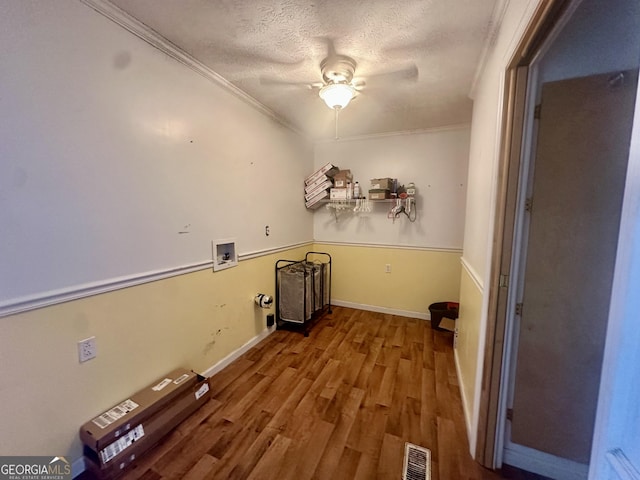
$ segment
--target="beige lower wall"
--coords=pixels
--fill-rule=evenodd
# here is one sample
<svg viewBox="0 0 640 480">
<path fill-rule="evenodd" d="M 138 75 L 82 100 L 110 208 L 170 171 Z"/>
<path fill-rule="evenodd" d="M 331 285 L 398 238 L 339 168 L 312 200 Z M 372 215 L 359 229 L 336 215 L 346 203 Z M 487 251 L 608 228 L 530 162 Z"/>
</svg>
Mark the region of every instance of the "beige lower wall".
<svg viewBox="0 0 640 480">
<path fill-rule="evenodd" d="M 462 268 L 460 279 L 460 305 L 459 318 L 457 322 L 457 337 L 455 351 L 464 411 L 472 452 L 475 448 L 475 411 L 474 407 L 477 376 L 480 371 L 478 367 L 478 356 L 483 303 L 483 291 L 466 268 Z"/>
<path fill-rule="evenodd" d="M 428 307 L 431 303 L 439 301 L 457 301 L 460 294 L 459 286 L 461 270 L 460 253 L 456 252 L 413 249 L 398 247 L 374 247 L 315 243 L 313 249 L 329 253 L 332 257 L 333 265 L 332 299 L 364 306 L 372 306 L 411 313 L 428 314 Z M 391 264 L 391 273 L 385 273 L 385 264 Z"/>
<path fill-rule="evenodd" d="M 264 331 L 266 310 L 255 307 L 254 297 L 258 292 L 274 294 L 274 264 L 278 258 L 302 258 L 309 246 L 240 262 L 237 267 L 215 273 L 205 270 L 27 312 L 0 319 L 0 406 L 0 455 L 64 455 L 75 461 L 82 455 L 77 428 L 86 421 L 178 365 L 202 372 Z M 98 357 L 83 364 L 78 363 L 77 341 L 95 335 Z"/>
<path fill-rule="evenodd" d="M 461 270 L 458 253 L 406 249 L 315 244 L 240 262 L 237 267 L 215 273 L 205 270 L 18 314 L 0 319 L 0 403 L 3 407 L 0 417 L 0 455 L 65 455 L 76 461 L 82 455 L 77 430 L 81 424 L 176 366 L 204 371 L 264 331 L 266 311 L 256 307 L 253 301 L 256 292 L 274 294 L 274 263 L 280 258 L 301 259 L 308 250 L 325 251 L 333 257 L 333 298 L 348 302 L 410 312 L 426 313 L 430 302 L 458 299 Z M 90 336 L 96 336 L 98 357 L 83 364 L 78 363 L 77 342 Z M 391 264 L 391 274 L 384 273 L 384 265 Z"/>
</svg>

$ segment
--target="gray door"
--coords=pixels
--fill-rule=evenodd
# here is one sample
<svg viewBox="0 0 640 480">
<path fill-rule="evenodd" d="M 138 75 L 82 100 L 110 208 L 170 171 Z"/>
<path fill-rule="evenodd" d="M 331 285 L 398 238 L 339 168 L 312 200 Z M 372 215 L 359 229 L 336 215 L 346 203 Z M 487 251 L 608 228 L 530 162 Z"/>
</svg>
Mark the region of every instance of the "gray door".
<svg viewBox="0 0 640 480">
<path fill-rule="evenodd" d="M 525 264 L 511 427 L 511 442 L 581 463 L 588 463 L 590 452 L 620 219 L 620 214 L 627 163 L 637 79 L 637 72 L 623 72 L 544 83 L 533 176 L 532 195 Z"/>
</svg>

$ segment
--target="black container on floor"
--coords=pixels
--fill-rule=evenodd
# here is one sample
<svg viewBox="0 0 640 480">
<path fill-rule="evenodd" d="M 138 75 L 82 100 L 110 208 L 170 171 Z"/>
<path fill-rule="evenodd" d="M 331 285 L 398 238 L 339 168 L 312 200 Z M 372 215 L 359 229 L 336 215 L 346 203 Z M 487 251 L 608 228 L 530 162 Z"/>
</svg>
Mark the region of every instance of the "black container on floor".
<svg viewBox="0 0 640 480">
<path fill-rule="evenodd" d="M 431 319 L 431 325 L 432 329 L 440 329 L 439 325 L 441 324 L 442 318 L 448 318 L 453 320 L 458 319 L 459 303 L 453 302 L 438 302 L 430 304 L 429 308 Z"/>
</svg>

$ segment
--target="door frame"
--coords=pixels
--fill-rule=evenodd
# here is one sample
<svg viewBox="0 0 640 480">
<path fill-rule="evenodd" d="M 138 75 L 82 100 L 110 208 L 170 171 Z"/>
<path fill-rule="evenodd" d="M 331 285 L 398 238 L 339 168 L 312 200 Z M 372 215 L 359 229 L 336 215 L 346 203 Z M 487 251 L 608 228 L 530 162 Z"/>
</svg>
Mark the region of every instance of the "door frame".
<svg viewBox="0 0 640 480">
<path fill-rule="evenodd" d="M 581 0 L 543 0 L 537 8 L 506 69 L 504 81 L 503 106 L 501 120 L 495 215 L 489 285 L 486 339 L 484 348 L 475 458 L 480 464 L 493 469 L 501 467 L 503 436 L 506 413 L 506 399 L 503 393 L 503 377 L 509 366 L 510 345 L 509 338 L 511 326 L 508 320 L 514 306 L 509 304 L 509 280 L 513 267 L 512 263 L 514 240 L 517 233 L 516 225 L 524 147 L 527 137 L 528 87 L 530 83 L 530 67 L 548 42 L 558 31 L 561 24 L 578 5 Z"/>
</svg>

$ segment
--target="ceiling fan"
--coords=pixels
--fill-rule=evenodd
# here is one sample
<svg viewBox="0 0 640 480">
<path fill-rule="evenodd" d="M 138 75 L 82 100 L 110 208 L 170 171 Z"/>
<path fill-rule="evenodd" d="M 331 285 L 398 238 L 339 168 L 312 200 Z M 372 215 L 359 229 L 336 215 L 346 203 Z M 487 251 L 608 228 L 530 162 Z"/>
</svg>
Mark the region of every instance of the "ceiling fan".
<svg viewBox="0 0 640 480">
<path fill-rule="evenodd" d="M 399 81 L 412 80 L 418 80 L 418 68 L 414 63 L 405 69 L 367 76 L 366 80 L 355 76 L 357 65 L 356 61 L 351 57 L 336 53 L 332 39 L 325 39 L 328 44 L 328 55 L 320 62 L 321 82 L 291 82 L 265 77 L 259 78 L 262 85 L 278 85 L 301 86 L 318 91 L 319 96 L 329 108 L 333 109 L 335 113 L 335 138 L 338 139 L 338 113 L 348 105 L 356 96 L 362 90 L 366 87 L 384 86 L 393 85 Z"/>
<path fill-rule="evenodd" d="M 321 82 L 291 82 L 265 77 L 259 78 L 262 85 L 285 85 L 302 86 L 312 89 L 317 89 L 320 97 L 330 109 L 339 110 L 345 108 L 358 93 L 366 87 L 373 86 L 387 85 L 406 80 L 418 80 L 418 68 L 414 63 L 405 69 L 367 76 L 366 79 L 355 77 L 357 63 L 352 57 L 336 53 L 332 39 L 325 39 L 328 44 L 328 55 L 320 62 Z"/>
<path fill-rule="evenodd" d="M 365 84 L 363 80 L 356 83 L 352 83 L 356 67 L 356 61 L 346 55 L 333 54 L 322 60 L 320 66 L 323 82 L 320 86 L 319 95 L 329 108 L 338 110 L 346 107 L 355 96 L 359 90 L 363 88 Z"/>
</svg>

